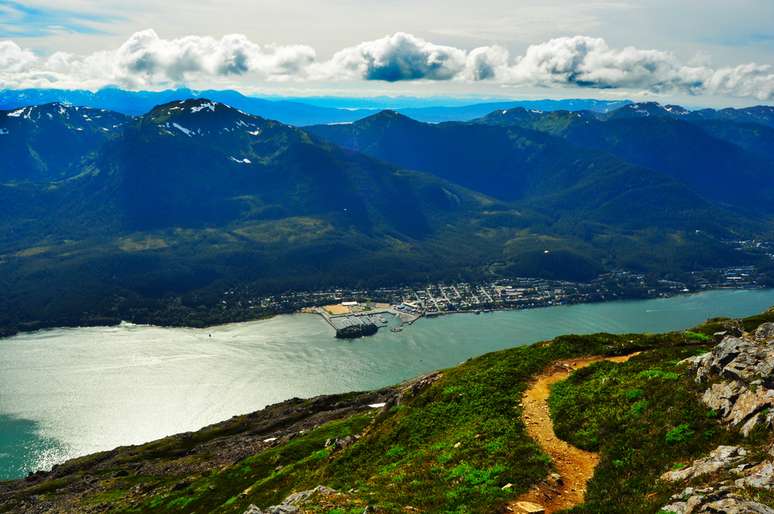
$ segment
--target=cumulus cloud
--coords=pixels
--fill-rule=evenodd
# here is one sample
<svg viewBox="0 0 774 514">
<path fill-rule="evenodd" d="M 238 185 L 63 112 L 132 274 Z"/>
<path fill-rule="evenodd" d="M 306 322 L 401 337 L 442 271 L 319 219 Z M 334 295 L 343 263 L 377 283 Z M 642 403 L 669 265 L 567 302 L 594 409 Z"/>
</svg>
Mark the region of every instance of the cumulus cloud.
<svg viewBox="0 0 774 514">
<path fill-rule="evenodd" d="M 145 30 L 132 35 L 113 55 L 114 75 L 118 82 L 133 87 L 145 87 L 166 82 L 180 83 L 191 77 L 241 75 L 251 72 L 265 78 L 278 78 L 297 75 L 316 59 L 313 48 L 300 45 L 281 47 L 273 45 L 261 46 L 250 41 L 246 36 L 237 34 L 227 35 L 218 40 L 212 37 L 192 36 L 169 40 L 162 39 L 152 30 Z"/>
<path fill-rule="evenodd" d="M 497 46 L 492 46 L 488 47 L 479 47 L 472 50 L 467 54 L 464 76 L 465 79 L 475 81 L 494 79 L 502 76 L 507 70 L 509 55 L 508 51 L 501 47 Z"/>
<path fill-rule="evenodd" d="M 475 48 L 469 52 L 458 48 L 435 44 L 409 34 L 400 32 L 376 40 L 365 42 L 339 51 L 329 60 L 316 66 L 316 78 L 339 78 L 386 81 L 391 82 L 413 80 L 454 80 L 465 79 L 474 81 L 492 79 L 496 77 L 500 69 L 506 66 L 508 61 L 508 51 L 497 46 Z"/>
<path fill-rule="evenodd" d="M 433 43 L 407 33 L 397 33 L 340 50 L 327 60 L 318 61 L 313 48 L 303 45 L 260 45 L 239 34 L 227 35 L 219 39 L 206 36 L 190 36 L 174 39 L 163 39 L 151 29 L 134 34 L 116 49 L 80 55 L 57 52 L 45 59 L 11 41 L 0 41 L 0 87 L 82 87 L 94 89 L 108 84 L 136 89 L 165 87 L 194 81 L 223 80 L 236 76 L 247 76 L 248 80 L 275 81 L 279 80 L 314 81 L 364 80 L 393 82 L 417 80 L 436 81 L 489 81 L 510 85 L 579 87 L 605 89 L 619 88 L 637 91 L 664 92 L 750 97 L 765 101 L 774 99 L 774 70 L 772 66 L 753 63 L 724 68 L 713 68 L 706 64 L 686 64 L 667 51 L 630 47 L 612 48 L 602 39 L 583 36 L 564 37 L 529 46 L 522 56 L 513 57 L 501 46 L 486 46 L 468 50 Z"/>
<path fill-rule="evenodd" d="M 323 69 L 333 76 L 337 75 L 368 80 L 396 81 L 424 79 L 431 80 L 448 80 L 454 78 L 464 69 L 466 60 L 466 51 L 457 48 L 433 44 L 409 34 L 399 33 L 372 41 L 365 42 L 353 47 L 346 48 L 336 53 L 330 61 L 323 65 Z"/>
<path fill-rule="evenodd" d="M 508 80 L 515 83 L 525 83 L 548 86 L 555 85 L 574 85 L 584 87 L 611 88 L 622 87 L 641 87 L 647 89 L 660 89 L 668 86 L 677 76 L 675 72 L 679 67 L 675 58 L 668 53 L 655 50 L 642 50 L 631 47 L 620 49 L 610 49 L 603 39 L 580 36 L 553 39 L 547 42 L 529 46 L 524 56 L 519 58 L 509 71 Z"/>
<path fill-rule="evenodd" d="M 22 48 L 12 41 L 0 41 L 0 70 L 5 73 L 14 73 L 23 71 L 35 63 L 37 59 L 35 55 L 30 51 Z"/>
<path fill-rule="evenodd" d="M 603 39 L 580 36 L 553 39 L 544 43 L 533 45 L 506 70 L 506 75 L 503 79 L 506 83 L 545 86 L 559 85 L 598 88 L 622 88 L 651 91 L 659 93 L 677 91 L 692 94 L 702 94 L 706 93 L 729 96 L 754 97 L 760 100 L 774 100 L 774 69 L 769 65 L 747 64 L 731 68 L 713 69 L 707 66 L 690 66 L 682 64 L 672 53 L 656 50 L 646 50 L 630 47 L 611 49 Z"/>
<path fill-rule="evenodd" d="M 729 68 L 721 68 L 710 74 L 703 82 L 703 88 L 714 94 L 728 96 L 753 97 L 764 101 L 774 99 L 774 67 L 768 65 L 747 64 Z"/>
<path fill-rule="evenodd" d="M 117 49 L 80 56 L 57 51 L 47 59 L 40 58 L 11 41 L 0 41 L 0 87 L 55 87 L 99 87 L 103 85 L 117 85 L 133 89 L 153 88 L 182 84 L 190 80 L 225 77 L 250 73 L 259 79 L 278 80 L 301 77 L 307 67 L 315 61 L 315 50 L 305 45 L 257 45 L 244 35 L 234 34 L 217 39 L 207 36 L 191 36 L 175 39 L 162 39 L 154 30 L 144 30 L 134 34 Z"/>
</svg>

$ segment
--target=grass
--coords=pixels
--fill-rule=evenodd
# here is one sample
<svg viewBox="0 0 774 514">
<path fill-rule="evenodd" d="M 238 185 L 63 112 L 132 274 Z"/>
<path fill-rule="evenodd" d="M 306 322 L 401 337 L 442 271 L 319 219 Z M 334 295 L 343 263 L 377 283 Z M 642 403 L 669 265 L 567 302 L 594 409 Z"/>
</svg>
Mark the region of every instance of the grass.
<svg viewBox="0 0 774 514">
<path fill-rule="evenodd" d="M 332 438 L 339 438 L 360 433 L 372 420 L 371 415 L 357 415 L 346 419 L 328 423 L 308 433 L 291 440 L 287 443 L 258 453 L 222 470 L 215 470 L 196 478 L 185 487 L 148 498 L 142 505 L 126 510 L 141 512 L 151 510 L 165 512 L 242 512 L 249 504 L 254 503 L 262 506 L 280 503 L 285 497 L 307 481 L 313 482 L 312 477 L 316 475 L 319 463 L 329 457 L 331 450 L 325 447 L 325 442 Z"/>
<path fill-rule="evenodd" d="M 557 434 L 562 438 L 581 448 L 601 453 L 601 462 L 589 486 L 586 503 L 572 512 L 619 512 L 623 513 L 656 512 L 673 491 L 667 490 L 656 480 L 664 471 L 680 468 L 719 445 L 727 443 L 735 436 L 722 428 L 709 409 L 698 401 L 698 386 L 677 362 L 696 353 L 696 348 L 684 346 L 660 348 L 643 354 L 623 364 L 599 363 L 574 373 L 571 377 L 553 387 L 549 402 Z"/>
<path fill-rule="evenodd" d="M 374 418 L 359 416 L 325 425 L 284 445 L 258 454 L 226 468 L 195 479 L 185 488 L 148 499 L 137 511 L 186 512 L 241 512 L 251 503 L 264 507 L 278 503 L 289 493 L 323 484 L 340 491 L 353 491 L 346 501 L 358 501 L 357 505 L 377 505 L 386 512 L 399 512 L 409 507 L 431 512 L 493 512 L 546 476 L 551 469 L 549 460 L 525 433 L 519 401 L 531 378 L 554 360 L 584 355 L 603 354 L 618 355 L 641 349 L 685 345 L 682 334 L 621 336 L 598 334 L 591 336 L 564 336 L 551 342 L 488 354 L 446 371 L 438 381 L 415 396 L 408 395 L 387 413 Z M 324 446 L 325 439 L 360 433 L 365 434 L 351 447 L 335 453 Z M 653 367 L 661 372 L 649 378 L 638 378 L 643 383 L 670 381 L 672 370 Z"/>
<path fill-rule="evenodd" d="M 415 394 L 405 390 L 400 402 L 384 413 L 374 410 L 323 424 L 282 444 L 219 467 L 194 466 L 186 473 L 184 465 L 168 475 L 116 474 L 138 462 L 184 462 L 198 442 L 239 435 L 241 424 L 229 421 L 190 435 L 183 448 L 169 438 L 143 446 L 139 453 L 118 457 L 101 476 L 97 471 L 86 471 L 102 485 L 79 499 L 83 505 L 108 504 L 113 512 L 242 512 L 251 504 L 263 507 L 280 503 L 289 493 L 325 485 L 342 493 L 303 506 L 315 514 L 362 512 L 366 505 L 378 506 L 381 512 L 405 512 L 409 507 L 426 512 L 475 513 L 500 511 L 505 504 L 543 479 L 552 470 L 549 460 L 526 433 L 519 401 L 530 380 L 554 360 L 592 355 L 621 355 L 644 349 L 644 353 L 623 364 L 601 362 L 580 370 L 554 386 L 549 402 L 558 435 L 578 447 L 600 452 L 601 462 L 589 486 L 586 503 L 574 512 L 656 512 L 672 492 L 658 483 L 658 475 L 670 469 L 679 469 L 718 445 L 733 442 L 734 435 L 720 427 L 717 415 L 698 401 L 699 388 L 677 362 L 709 348 L 703 337 L 678 332 L 659 335 L 613 335 L 563 336 L 549 342 L 487 354 L 442 372 L 439 380 Z M 34 492 L 55 499 L 80 477 L 75 474 L 37 485 Z M 325 446 L 328 439 L 359 435 L 355 443 L 339 451 Z M 692 330 L 699 335 L 713 332 L 726 321 L 716 320 Z M 141 486 L 142 495 L 129 493 L 137 485 Z M 87 456 L 82 469 L 91 470 L 90 461 Z"/>
<path fill-rule="evenodd" d="M 689 330 L 684 332 L 684 335 L 688 338 L 696 341 L 707 342 L 711 341 L 711 337 L 705 333 L 692 331 Z"/>
</svg>

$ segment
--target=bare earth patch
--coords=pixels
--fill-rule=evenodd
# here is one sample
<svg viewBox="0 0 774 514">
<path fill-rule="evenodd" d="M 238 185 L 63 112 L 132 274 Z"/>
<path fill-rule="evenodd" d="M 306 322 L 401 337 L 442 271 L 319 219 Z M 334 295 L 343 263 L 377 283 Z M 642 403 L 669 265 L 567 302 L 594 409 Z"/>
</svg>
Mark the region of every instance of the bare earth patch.
<svg viewBox="0 0 774 514">
<path fill-rule="evenodd" d="M 350 314 L 351 310 L 349 306 L 344 306 L 340 304 L 334 304 L 328 305 L 322 307 L 325 311 L 331 315 Z"/>
</svg>

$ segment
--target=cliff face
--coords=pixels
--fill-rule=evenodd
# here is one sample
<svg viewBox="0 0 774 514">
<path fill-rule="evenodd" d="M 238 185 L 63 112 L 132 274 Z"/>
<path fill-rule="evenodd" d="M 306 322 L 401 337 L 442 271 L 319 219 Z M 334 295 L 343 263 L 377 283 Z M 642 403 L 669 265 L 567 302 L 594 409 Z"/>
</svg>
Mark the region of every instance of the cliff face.
<svg viewBox="0 0 774 514">
<path fill-rule="evenodd" d="M 770 410 L 772 326 L 761 323 L 774 320 L 774 311 L 743 320 L 713 320 L 690 331 L 656 335 L 614 335 L 564 336 L 548 342 L 484 355 L 447 370 L 376 391 L 291 400 L 193 432 L 79 458 L 22 480 L 0 483 L 0 512 L 190 512 L 279 513 L 302 512 L 504 512 L 527 491 L 555 479 L 556 468 L 528 433 L 521 399 L 535 378 L 557 362 L 599 356 L 599 360 L 552 386 L 548 402 L 557 436 L 578 447 L 599 453 L 599 462 L 578 512 L 656 512 L 662 508 L 680 513 L 717 512 L 773 512 L 774 438 L 768 416 Z M 612 364 L 601 357 L 635 354 L 629 361 Z M 735 395 L 708 394 L 726 381 Z"/>
</svg>

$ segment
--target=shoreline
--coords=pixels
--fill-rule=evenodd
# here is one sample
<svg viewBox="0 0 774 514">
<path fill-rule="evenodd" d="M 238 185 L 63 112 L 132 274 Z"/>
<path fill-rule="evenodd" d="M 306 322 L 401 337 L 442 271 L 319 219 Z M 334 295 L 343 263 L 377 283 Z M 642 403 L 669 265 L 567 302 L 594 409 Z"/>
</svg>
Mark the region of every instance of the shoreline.
<svg viewBox="0 0 774 514">
<path fill-rule="evenodd" d="M 65 422 L 44 433 L 45 437 L 61 442 L 64 448 L 92 447 L 103 444 L 103 432 L 121 434 L 126 423 L 167 403 L 180 406 L 194 400 L 193 406 L 170 409 L 177 417 L 171 428 L 161 421 L 141 441 L 148 441 L 178 432 L 188 431 L 291 398 L 367 390 L 392 384 L 492 352 L 556 338 L 564 334 L 625 334 L 681 331 L 712 317 L 741 317 L 764 311 L 774 305 L 774 289 L 758 290 L 722 290 L 657 300 L 603 302 L 585 305 L 566 305 L 564 309 L 529 309 L 521 313 L 504 313 L 486 317 L 450 318 L 442 323 L 430 320 L 401 336 L 385 332 L 362 344 L 340 345 L 317 316 L 284 316 L 271 320 L 231 325 L 208 339 L 206 329 L 161 330 L 129 325 L 119 329 L 66 330 L 7 341 L 7 363 L 18 353 L 17 375 L 6 375 L 9 397 L 43 399 L 35 413 L 26 413 L 24 418 L 47 426 L 53 420 Z M 67 389 L 78 392 L 82 407 L 75 406 L 73 420 L 79 418 L 79 408 L 85 413 L 105 413 L 102 430 L 87 427 L 73 440 L 71 426 L 79 428 L 79 422 L 61 420 L 55 415 L 60 403 L 51 401 L 50 392 L 62 392 L 51 379 L 39 385 L 37 376 L 72 377 Z M 116 411 L 114 404 L 133 391 L 131 387 L 139 377 L 150 378 L 135 407 Z M 207 399 L 224 393 L 221 382 L 230 384 L 237 377 L 245 377 L 233 406 L 223 409 L 222 402 Z M 109 436 L 110 445 L 96 446 L 97 450 L 127 444 L 127 440 Z M 27 412 L 29 399 L 8 408 L 7 413 Z M 109 380 L 118 394 L 103 395 L 103 380 Z M 31 461 L 47 466 L 54 460 L 31 455 Z M 82 355 L 93 355 L 89 367 L 84 370 Z M 663 316 L 662 309 L 671 305 L 675 316 Z M 279 390 L 266 391 L 265 383 L 280 384 Z M 193 386 L 197 398 L 179 392 Z M 200 357 L 180 365 L 179 356 Z M 354 377 L 349 371 L 353 369 L 367 370 Z M 31 374 L 22 371 L 29 366 L 39 371 Z M 206 374 L 212 383 L 203 384 L 200 378 Z M 95 375 L 92 369 L 104 369 L 108 373 Z M 39 373 L 51 366 L 52 372 Z M 135 363 L 137 356 L 147 357 Z M 42 363 L 39 352 L 46 354 Z"/>
<path fill-rule="evenodd" d="M 212 475 L 203 473 L 192 455 L 206 456 L 206 468 L 221 471 L 232 469 L 236 478 L 244 475 L 243 460 L 251 455 L 280 448 L 293 439 L 314 437 L 315 431 L 347 416 L 368 416 L 389 429 L 394 405 L 399 404 L 406 409 L 421 409 L 428 405 L 423 399 L 414 401 L 429 387 L 453 391 L 462 389 L 470 376 L 480 379 L 480 371 L 504 363 L 508 370 L 507 391 L 502 391 L 501 381 L 484 382 L 486 389 L 476 395 L 486 402 L 469 402 L 478 418 L 471 419 L 469 432 L 487 441 L 502 437 L 500 430 L 483 431 L 481 423 L 502 412 L 504 421 L 512 421 L 516 416 L 539 422 L 529 408 L 528 401 L 522 400 L 523 409 L 512 411 L 515 392 L 544 403 L 538 408 L 545 409 L 545 388 L 541 388 L 534 397 L 529 397 L 529 385 L 559 365 L 564 376 L 572 370 L 561 363 L 570 365 L 600 359 L 618 361 L 640 352 L 680 348 L 695 354 L 695 348 L 704 346 L 708 342 L 693 340 L 680 332 L 669 331 L 651 334 L 643 333 L 636 340 L 626 334 L 614 335 L 616 344 L 595 334 L 580 335 L 572 346 L 533 343 L 524 348 L 509 347 L 499 350 L 497 355 L 487 354 L 462 363 L 362 391 L 332 393 L 273 402 L 260 409 L 216 421 L 195 430 L 178 432 L 136 444 L 118 444 L 106 450 L 90 452 L 63 460 L 47 471 L 41 470 L 16 478 L 0 480 L 0 500 L 12 506 L 21 505 L 16 499 L 29 498 L 41 505 L 72 506 L 77 509 L 86 500 L 104 497 L 104 493 L 120 489 L 134 505 L 145 505 L 149 492 L 168 501 L 171 493 L 183 497 L 189 493 L 187 475 L 198 480 Z M 565 469 L 561 465 L 567 453 L 560 448 L 558 452 L 546 451 L 561 472 L 565 494 L 571 497 L 583 496 L 582 488 L 591 473 L 577 474 L 575 462 Z M 343 448 L 362 438 L 361 444 L 375 444 L 376 440 L 362 430 L 348 439 L 349 431 L 337 434 L 322 433 L 314 448 L 330 448 L 330 453 Z M 446 447 L 463 450 L 474 443 L 461 443 L 458 432 L 436 425 L 441 431 L 423 439 L 421 444 L 426 446 L 443 436 Z M 146 476 L 158 481 L 159 475 L 169 479 L 154 484 L 139 497 L 122 484 Z M 250 476 L 241 483 L 223 479 L 218 484 L 233 487 L 217 503 L 227 497 L 244 498 L 238 494 L 247 486 L 258 482 L 261 476 Z M 433 403 L 459 405 L 461 395 L 449 399 L 448 395 L 432 394 Z M 528 422 L 519 433 L 546 449 Z M 774 315 L 771 310 L 741 319 L 754 321 L 756 327 Z M 716 322 L 700 330 L 708 336 L 725 325 Z M 522 489 L 541 487 L 542 471 Z M 489 404 L 493 398 L 501 404 L 482 414 L 480 404 Z M 460 373 L 467 373 L 456 382 L 433 384 L 447 376 L 452 380 Z M 661 355 L 659 362 L 673 362 L 673 354 Z M 36 494 L 47 486 L 56 496 Z M 297 466 L 282 463 L 282 468 L 293 471 Z M 524 499 L 515 492 L 510 500 L 515 502 Z M 670 419 L 661 424 L 668 428 L 676 425 Z M 663 411 L 681 411 L 668 404 Z M 392 432 L 396 435 L 407 432 L 399 427 Z M 168 488 L 176 483 L 186 483 L 185 487 Z M 265 472 L 271 474 L 276 461 Z M 639 367 L 630 374 L 643 373 Z M 447 375 L 442 369 L 456 370 Z M 187 473 L 186 477 L 178 476 L 181 470 Z M 397 446 L 392 439 L 387 447 Z M 515 485 L 508 482 L 505 490 Z M 542 341 L 558 341 L 554 337 Z M 299 466 L 299 474 L 307 470 Z M 664 466 L 656 463 L 654 470 Z"/>
<path fill-rule="evenodd" d="M 322 305 L 301 308 L 291 311 L 266 314 L 246 319 L 236 319 L 223 323 L 200 325 L 146 323 L 123 320 L 104 320 L 105 322 L 62 324 L 47 323 L 33 328 L 23 328 L 12 331 L 5 331 L 0 327 L 0 342 L 21 334 L 26 334 L 61 329 L 72 329 L 106 327 L 119 327 L 123 325 L 142 326 L 158 328 L 174 328 L 203 330 L 237 324 L 268 320 L 281 316 L 304 314 L 310 314 L 324 318 L 316 309 L 322 309 Z M 411 325 L 423 318 L 438 318 L 449 315 L 465 314 L 474 315 L 491 313 L 529 310 L 545 308 L 584 305 L 664 299 L 679 297 L 686 297 L 716 291 L 757 291 L 774 290 L 774 287 L 725 287 L 709 288 L 704 290 L 646 297 L 623 297 L 594 301 L 569 302 L 535 305 L 524 307 L 483 309 L 475 310 L 464 310 L 424 313 L 416 317 L 410 322 L 401 324 L 401 328 Z M 326 325 L 331 326 L 326 320 Z"/>
</svg>

